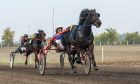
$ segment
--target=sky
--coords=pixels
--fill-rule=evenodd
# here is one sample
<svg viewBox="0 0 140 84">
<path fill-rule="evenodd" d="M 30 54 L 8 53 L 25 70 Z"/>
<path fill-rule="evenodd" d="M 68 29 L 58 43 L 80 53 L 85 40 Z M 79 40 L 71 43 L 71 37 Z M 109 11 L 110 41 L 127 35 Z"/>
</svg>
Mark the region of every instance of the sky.
<svg viewBox="0 0 140 84">
<path fill-rule="evenodd" d="M 14 41 L 17 41 L 21 38 L 19 37 L 23 35 L 26 33 L 30 35 L 31 34 L 35 33 L 38 29 L 42 29 L 47 33 L 47 37 L 49 37 L 53 35 L 53 24 L 51 23 L 54 23 L 54 28 L 56 28 L 60 26 L 62 26 L 65 28 L 71 25 L 72 24 L 78 24 L 79 16 L 80 13 L 82 9 L 87 8 L 92 9 L 96 9 L 96 11 L 100 13 L 101 17 L 100 18 L 102 22 L 102 26 L 100 28 L 96 28 L 94 25 L 92 28 L 94 35 L 97 35 L 105 31 L 105 29 L 110 27 L 114 28 L 121 34 L 125 33 L 126 32 L 133 32 L 137 31 L 140 32 L 140 0 L 0 0 L 0 41 L 1 43 L 1 38 L 3 34 L 4 29 L 8 27 L 10 27 L 12 31 L 15 31 Z M 53 9 L 54 7 L 54 17 L 52 22 Z"/>
</svg>

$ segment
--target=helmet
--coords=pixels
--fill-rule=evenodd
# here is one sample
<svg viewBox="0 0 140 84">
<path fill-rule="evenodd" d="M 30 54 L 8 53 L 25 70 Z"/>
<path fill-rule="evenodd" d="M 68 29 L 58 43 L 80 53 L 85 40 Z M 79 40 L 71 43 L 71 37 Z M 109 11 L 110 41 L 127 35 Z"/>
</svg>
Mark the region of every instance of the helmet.
<svg viewBox="0 0 140 84">
<path fill-rule="evenodd" d="M 24 37 L 28 37 L 28 34 L 24 34 Z"/>
<path fill-rule="evenodd" d="M 39 32 L 44 32 L 44 31 L 39 29 L 38 32 L 41 33 Z"/>
<path fill-rule="evenodd" d="M 59 27 L 57 28 L 56 29 L 56 33 L 58 33 L 58 32 L 63 30 L 63 27 Z"/>
</svg>

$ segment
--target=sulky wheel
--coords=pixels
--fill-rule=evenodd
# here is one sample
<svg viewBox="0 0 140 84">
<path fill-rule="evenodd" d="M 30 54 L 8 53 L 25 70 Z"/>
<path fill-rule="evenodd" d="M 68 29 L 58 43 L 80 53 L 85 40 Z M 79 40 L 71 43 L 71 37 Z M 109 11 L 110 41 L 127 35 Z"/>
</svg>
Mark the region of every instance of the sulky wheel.
<svg viewBox="0 0 140 84">
<path fill-rule="evenodd" d="M 42 76 L 45 72 L 46 66 L 46 58 L 44 53 L 40 53 L 39 56 L 39 71 Z"/>
<path fill-rule="evenodd" d="M 60 63 L 62 70 L 64 67 L 64 53 L 61 53 L 60 56 Z"/>
<path fill-rule="evenodd" d="M 87 52 L 85 52 L 85 54 L 84 58 L 83 63 L 85 74 L 89 75 L 91 70 L 91 63 L 90 54 Z"/>
<path fill-rule="evenodd" d="M 11 52 L 10 55 L 10 68 L 13 69 L 14 62 L 15 54 L 16 53 Z"/>
</svg>

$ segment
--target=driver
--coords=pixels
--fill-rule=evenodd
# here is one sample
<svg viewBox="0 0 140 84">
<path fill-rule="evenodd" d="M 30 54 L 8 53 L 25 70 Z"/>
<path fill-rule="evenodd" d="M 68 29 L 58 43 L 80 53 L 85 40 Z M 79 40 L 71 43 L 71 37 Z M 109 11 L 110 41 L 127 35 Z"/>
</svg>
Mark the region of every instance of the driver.
<svg viewBox="0 0 140 84">
<path fill-rule="evenodd" d="M 21 52 L 22 52 L 26 51 L 26 47 L 25 47 L 28 42 L 30 41 L 28 37 L 28 34 L 24 34 L 24 36 L 21 36 L 21 43 L 20 47 L 21 51 L 20 53 L 23 54 Z"/>
<path fill-rule="evenodd" d="M 58 27 L 56 30 L 56 34 L 54 36 L 56 40 L 54 41 L 58 44 L 57 45 L 58 50 L 64 50 L 64 46 L 63 46 L 61 41 L 62 37 L 62 34 L 59 34 L 63 31 L 63 27 Z"/>
</svg>

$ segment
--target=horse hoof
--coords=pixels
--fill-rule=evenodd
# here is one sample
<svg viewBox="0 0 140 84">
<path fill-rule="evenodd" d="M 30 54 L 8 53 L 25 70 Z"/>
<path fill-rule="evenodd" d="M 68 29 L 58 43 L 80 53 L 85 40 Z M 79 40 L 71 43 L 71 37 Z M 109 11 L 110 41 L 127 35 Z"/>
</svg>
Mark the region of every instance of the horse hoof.
<svg viewBox="0 0 140 84">
<path fill-rule="evenodd" d="M 94 67 L 94 70 L 98 70 L 98 68 L 96 67 Z"/>
<path fill-rule="evenodd" d="M 77 58 L 76 63 L 78 64 L 82 64 L 81 60 L 80 59 L 78 60 Z"/>
<path fill-rule="evenodd" d="M 76 73 L 77 73 L 76 69 L 75 69 L 71 72 Z"/>
<path fill-rule="evenodd" d="M 37 66 L 34 67 L 37 68 Z"/>
<path fill-rule="evenodd" d="M 27 65 L 27 61 L 26 60 L 25 65 Z"/>
</svg>

